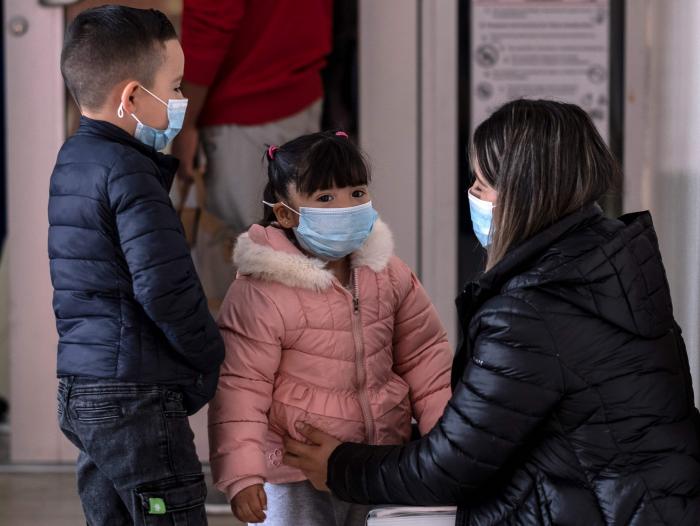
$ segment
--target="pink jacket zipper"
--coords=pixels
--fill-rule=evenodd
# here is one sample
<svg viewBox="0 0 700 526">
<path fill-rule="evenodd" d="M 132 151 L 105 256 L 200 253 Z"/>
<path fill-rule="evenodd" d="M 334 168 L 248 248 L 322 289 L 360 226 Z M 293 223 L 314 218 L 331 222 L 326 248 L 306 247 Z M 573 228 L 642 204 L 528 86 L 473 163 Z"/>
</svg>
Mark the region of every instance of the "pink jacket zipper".
<svg viewBox="0 0 700 526">
<path fill-rule="evenodd" d="M 364 419 L 368 443 L 372 445 L 375 441 L 374 421 L 372 417 L 368 398 L 367 394 L 365 353 L 360 310 L 358 269 L 354 268 L 352 276 L 353 288 L 353 313 L 352 322 L 353 332 L 356 354 L 356 365 L 357 379 L 358 397 Z"/>
</svg>

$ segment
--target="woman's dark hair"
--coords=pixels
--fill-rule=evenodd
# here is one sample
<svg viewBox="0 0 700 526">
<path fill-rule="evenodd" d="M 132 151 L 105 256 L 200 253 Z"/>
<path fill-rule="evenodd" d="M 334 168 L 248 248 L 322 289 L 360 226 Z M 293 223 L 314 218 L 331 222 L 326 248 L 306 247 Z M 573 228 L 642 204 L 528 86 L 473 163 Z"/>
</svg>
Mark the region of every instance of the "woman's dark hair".
<svg viewBox="0 0 700 526">
<path fill-rule="evenodd" d="M 488 249 L 487 269 L 493 267 L 513 246 L 524 241 L 564 217 L 596 201 L 606 192 L 619 187 L 622 175 L 618 163 L 599 134 L 587 113 L 576 105 L 544 100 L 517 100 L 504 105 L 476 128 L 470 150 L 470 164 L 498 194 L 492 225 L 492 242 Z"/>
<path fill-rule="evenodd" d="M 176 31 L 166 15 L 156 9 L 140 9 L 117 5 L 107 5 L 82 11 L 67 28 L 61 58 L 61 69 L 66 85 L 79 107 L 94 110 L 99 110 L 104 103 L 110 90 L 121 81 L 128 79 L 138 80 L 150 89 L 155 75 L 165 59 L 164 43 L 177 38 Z"/>
<path fill-rule="evenodd" d="M 289 191 L 291 186 L 295 187 L 297 192 L 308 195 L 318 191 L 336 187 L 341 188 L 368 185 L 371 179 L 368 163 L 363 153 L 348 137 L 344 132 L 326 131 L 301 136 L 278 147 L 269 146 L 265 154 L 268 164 L 268 183 L 264 191 L 264 200 L 270 203 L 287 202 L 289 198 Z M 268 225 L 277 221 L 273 209 L 266 205 L 262 225 Z"/>
</svg>

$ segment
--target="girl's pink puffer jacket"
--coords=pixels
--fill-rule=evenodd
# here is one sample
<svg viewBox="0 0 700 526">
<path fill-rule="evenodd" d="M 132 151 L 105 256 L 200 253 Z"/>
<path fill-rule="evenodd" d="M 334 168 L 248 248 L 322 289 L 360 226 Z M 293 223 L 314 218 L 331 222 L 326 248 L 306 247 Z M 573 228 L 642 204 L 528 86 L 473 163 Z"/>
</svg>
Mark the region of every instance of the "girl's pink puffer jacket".
<svg viewBox="0 0 700 526">
<path fill-rule="evenodd" d="M 451 394 L 450 381 L 451 354 L 445 331 L 425 291 L 405 263 L 393 255 L 393 239 L 387 226 L 379 220 L 365 245 L 352 256 L 352 287 L 346 289 L 320 260 L 303 255 L 281 228 L 255 226 L 239 238 L 233 257 L 239 273 L 222 306 L 219 323 L 226 343 L 226 356 L 216 394 L 209 407 L 209 431 L 212 470 L 217 487 L 231 499 L 244 488 L 263 482 L 279 483 L 305 480 L 303 473 L 282 464 L 282 436 L 287 434 L 301 440 L 293 425 L 298 421 L 309 423 L 343 441 L 379 444 L 402 444 L 410 438 L 412 416 L 417 419 L 421 433 L 429 431 L 438 420 Z"/>
</svg>

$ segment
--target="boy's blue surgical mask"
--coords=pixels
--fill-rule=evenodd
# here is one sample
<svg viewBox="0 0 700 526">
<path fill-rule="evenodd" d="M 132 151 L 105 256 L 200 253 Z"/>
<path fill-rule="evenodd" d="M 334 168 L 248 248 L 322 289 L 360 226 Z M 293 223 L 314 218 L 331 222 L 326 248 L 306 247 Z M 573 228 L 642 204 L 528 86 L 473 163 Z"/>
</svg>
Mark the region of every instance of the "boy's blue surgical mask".
<svg viewBox="0 0 700 526">
<path fill-rule="evenodd" d="M 288 209 L 300 216 L 299 226 L 293 229 L 296 237 L 302 248 L 319 257 L 326 260 L 339 260 L 351 254 L 364 245 L 372 230 L 378 216 L 371 201 L 362 205 L 345 208 L 319 208 L 301 207 L 299 212 L 282 203 Z M 271 203 L 264 202 L 267 206 L 275 206 Z"/>
<path fill-rule="evenodd" d="M 137 125 L 134 136 L 139 141 L 159 151 L 162 150 L 175 138 L 182 128 L 188 103 L 188 99 L 169 99 L 167 103 L 150 91 L 141 85 L 140 88 L 156 99 L 167 107 L 168 121 L 168 127 L 164 130 L 160 130 L 149 126 L 142 123 L 138 117 L 133 113 L 130 115 L 136 120 Z M 120 104 L 117 114 L 122 119 L 124 115 L 124 106 Z"/>
<path fill-rule="evenodd" d="M 476 197 L 469 191 L 468 196 L 470 209 L 470 213 L 473 229 L 476 236 L 482 246 L 487 247 L 491 242 L 491 234 L 493 215 L 493 210 L 494 206 L 492 202 L 482 200 Z"/>
</svg>

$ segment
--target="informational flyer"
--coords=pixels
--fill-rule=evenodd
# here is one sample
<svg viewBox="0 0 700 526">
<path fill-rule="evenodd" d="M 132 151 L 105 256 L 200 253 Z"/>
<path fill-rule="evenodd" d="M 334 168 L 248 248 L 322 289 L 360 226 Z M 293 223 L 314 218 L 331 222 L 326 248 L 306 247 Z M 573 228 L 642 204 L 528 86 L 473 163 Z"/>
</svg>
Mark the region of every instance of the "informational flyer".
<svg viewBox="0 0 700 526">
<path fill-rule="evenodd" d="M 544 98 L 574 103 L 584 108 L 592 118 L 603 138 L 608 142 L 610 111 L 610 0 L 472 0 L 471 21 L 471 94 L 470 99 L 471 131 L 504 103 L 518 98 Z"/>
</svg>

